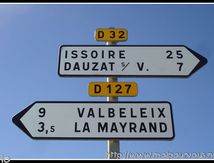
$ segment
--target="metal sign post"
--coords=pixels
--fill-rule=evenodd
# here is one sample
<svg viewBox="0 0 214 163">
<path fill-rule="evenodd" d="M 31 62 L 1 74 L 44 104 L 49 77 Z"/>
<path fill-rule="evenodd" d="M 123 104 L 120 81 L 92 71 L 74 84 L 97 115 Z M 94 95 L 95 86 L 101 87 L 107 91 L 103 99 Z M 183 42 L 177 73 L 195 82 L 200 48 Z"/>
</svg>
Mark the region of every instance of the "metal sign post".
<svg viewBox="0 0 214 163">
<path fill-rule="evenodd" d="M 119 140 L 115 139 L 111 139 L 107 141 L 107 151 L 108 159 L 120 159 L 116 157 L 120 151 L 120 145 Z M 107 77 L 107 82 L 116 82 L 118 81 L 117 77 Z M 113 96 L 111 97 L 107 97 L 107 101 L 118 101 L 118 97 Z M 109 45 L 115 45 L 118 43 L 114 42 L 109 42 L 111 41 L 107 42 L 106 43 L 107 47 Z"/>
</svg>

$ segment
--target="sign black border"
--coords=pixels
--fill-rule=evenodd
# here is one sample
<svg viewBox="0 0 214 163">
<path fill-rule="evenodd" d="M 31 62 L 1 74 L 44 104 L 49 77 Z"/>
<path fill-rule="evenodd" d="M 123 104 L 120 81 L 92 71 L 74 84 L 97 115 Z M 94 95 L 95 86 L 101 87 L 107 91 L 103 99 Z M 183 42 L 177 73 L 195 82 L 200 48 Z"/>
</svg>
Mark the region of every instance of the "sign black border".
<svg viewBox="0 0 214 163">
<path fill-rule="evenodd" d="M 33 139 L 38 140 L 38 139 L 47 140 L 87 140 L 107 140 L 111 139 L 118 140 L 170 140 L 174 139 L 175 136 L 174 123 L 172 110 L 172 106 L 170 102 L 166 101 L 120 101 L 116 102 L 100 101 L 36 101 L 23 110 L 17 114 L 12 118 L 13 123 L 24 132 Z M 130 103 L 128 104 L 135 103 L 167 103 L 170 105 L 170 109 L 172 125 L 173 136 L 171 137 L 155 138 L 147 137 L 141 138 L 137 138 L 129 137 L 131 138 L 119 137 L 116 138 L 112 137 L 103 137 L 101 138 L 97 137 L 83 138 L 73 137 L 75 138 L 69 137 L 33 137 L 20 120 L 22 116 L 32 108 L 34 104 L 36 104 L 37 103 Z"/>
<path fill-rule="evenodd" d="M 207 59 L 196 52 L 184 45 L 108 45 L 109 48 L 110 47 L 115 47 L 113 46 L 122 47 L 176 47 L 184 47 L 188 49 L 194 56 L 200 60 L 198 64 L 196 66 L 188 75 L 101 75 L 97 74 L 96 76 L 96 73 L 92 75 L 76 75 L 78 74 L 72 75 L 64 75 L 60 74 L 60 68 L 61 54 L 60 54 L 62 47 L 106 47 L 107 45 L 61 45 L 59 51 L 58 71 L 58 75 L 61 77 L 166 77 L 181 78 L 185 77 L 185 78 L 190 76 L 195 72 L 200 69 L 200 68 L 206 64 L 207 64 L 208 60 Z"/>
</svg>

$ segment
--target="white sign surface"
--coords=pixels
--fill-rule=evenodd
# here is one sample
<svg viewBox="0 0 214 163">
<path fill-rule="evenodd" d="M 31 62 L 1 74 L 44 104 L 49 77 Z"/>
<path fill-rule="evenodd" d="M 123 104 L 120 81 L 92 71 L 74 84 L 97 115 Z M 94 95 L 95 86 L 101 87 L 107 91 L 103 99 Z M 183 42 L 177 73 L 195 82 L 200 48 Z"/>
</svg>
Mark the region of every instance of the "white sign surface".
<svg viewBox="0 0 214 163">
<path fill-rule="evenodd" d="M 172 139 L 174 135 L 173 123 L 171 105 L 169 102 L 35 102 L 13 118 L 13 122 L 27 134 L 31 137 L 37 139 L 47 138 L 60 139 L 107 139 L 111 138 L 126 139 L 150 139 L 155 138 Z"/>
<path fill-rule="evenodd" d="M 152 46 L 130 45 L 129 46 L 119 45 L 115 46 L 95 45 L 86 46 L 82 45 L 65 45 L 60 47 L 60 52 L 58 72 L 60 76 L 158 76 L 174 76 L 183 77 L 190 76 L 194 72 L 208 62 L 205 58 L 188 48 L 184 46 L 179 45 L 175 46 Z"/>
</svg>

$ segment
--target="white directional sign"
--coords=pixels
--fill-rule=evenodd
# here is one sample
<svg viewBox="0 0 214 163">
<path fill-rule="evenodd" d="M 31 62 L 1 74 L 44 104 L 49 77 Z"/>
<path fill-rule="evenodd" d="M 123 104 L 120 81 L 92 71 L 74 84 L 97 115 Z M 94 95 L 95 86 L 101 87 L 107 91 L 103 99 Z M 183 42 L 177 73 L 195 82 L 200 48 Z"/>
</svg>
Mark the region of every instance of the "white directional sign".
<svg viewBox="0 0 214 163">
<path fill-rule="evenodd" d="M 185 46 L 180 45 L 170 46 L 158 46 L 124 45 L 114 45 L 110 46 L 96 45 L 90 45 L 86 46 L 82 45 L 63 45 L 60 49 L 59 65 L 58 70 L 58 74 L 61 76 L 146 76 L 161 76 L 166 77 L 170 76 L 179 77 L 185 77 L 189 76 L 201 67 L 207 63 L 207 59 L 190 49 Z"/>
<path fill-rule="evenodd" d="M 21 129 L 32 138 L 37 139 L 41 139 L 45 138 L 52 139 L 110 139 L 114 138 L 119 139 L 170 139 L 174 138 L 174 131 L 171 104 L 168 102 L 85 102 L 79 101 L 81 102 L 36 102 L 31 105 L 13 117 L 13 122 Z"/>
</svg>

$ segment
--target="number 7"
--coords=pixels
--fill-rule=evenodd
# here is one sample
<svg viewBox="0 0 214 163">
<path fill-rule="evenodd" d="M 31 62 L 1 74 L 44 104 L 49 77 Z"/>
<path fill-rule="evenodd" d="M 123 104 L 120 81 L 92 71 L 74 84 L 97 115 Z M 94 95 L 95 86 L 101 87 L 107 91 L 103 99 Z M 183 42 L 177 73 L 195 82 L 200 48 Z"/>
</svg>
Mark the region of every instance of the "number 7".
<svg viewBox="0 0 214 163">
<path fill-rule="evenodd" d="M 178 62 L 177 65 L 179 65 L 179 71 L 181 71 L 183 64 L 182 62 Z"/>
<path fill-rule="evenodd" d="M 131 86 L 131 84 L 126 84 L 125 87 L 126 85 L 127 89 L 126 93 L 128 94 L 130 90 Z"/>
</svg>

